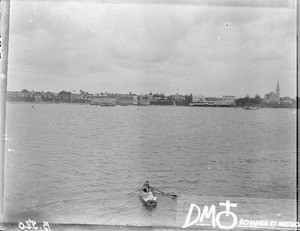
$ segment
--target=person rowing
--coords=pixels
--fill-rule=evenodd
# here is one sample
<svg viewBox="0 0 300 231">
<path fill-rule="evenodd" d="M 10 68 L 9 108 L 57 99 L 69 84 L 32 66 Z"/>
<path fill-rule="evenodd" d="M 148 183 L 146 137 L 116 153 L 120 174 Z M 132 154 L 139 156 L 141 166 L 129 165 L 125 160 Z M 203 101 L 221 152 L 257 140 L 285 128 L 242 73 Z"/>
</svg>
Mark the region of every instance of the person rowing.
<svg viewBox="0 0 300 231">
<path fill-rule="evenodd" d="M 139 197 L 142 202 L 146 207 L 150 207 L 152 208 L 157 206 L 157 197 L 155 192 L 153 188 L 149 185 L 149 181 L 146 181 L 140 190 L 140 192 Z"/>
<path fill-rule="evenodd" d="M 163 195 L 167 196 L 171 196 L 173 200 L 174 199 L 178 197 L 176 196 L 178 195 L 174 194 L 165 193 L 155 188 L 150 186 L 149 181 L 146 181 L 142 187 L 141 190 L 142 191 L 146 193 L 150 193 L 151 192 L 155 194 L 158 192 Z"/>
<path fill-rule="evenodd" d="M 150 188 L 149 181 L 146 181 L 144 185 L 142 186 L 142 190 L 147 193 L 148 192 L 153 189 L 152 188 L 151 186 Z"/>
</svg>

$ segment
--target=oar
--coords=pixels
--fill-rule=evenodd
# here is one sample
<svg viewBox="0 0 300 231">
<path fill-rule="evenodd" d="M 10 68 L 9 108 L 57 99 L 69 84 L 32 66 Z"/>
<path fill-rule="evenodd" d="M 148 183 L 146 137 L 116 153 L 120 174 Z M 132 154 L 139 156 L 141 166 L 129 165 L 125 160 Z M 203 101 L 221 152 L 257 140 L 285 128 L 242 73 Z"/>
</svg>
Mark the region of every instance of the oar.
<svg viewBox="0 0 300 231">
<path fill-rule="evenodd" d="M 177 198 L 177 195 L 173 194 L 167 194 L 153 187 L 152 186 L 153 189 L 163 194 L 164 195 L 168 196 L 172 196 L 172 200 L 173 199 Z"/>
<path fill-rule="evenodd" d="M 134 191 L 127 194 L 128 195 L 129 195 L 136 192 L 140 190 L 141 189 L 138 189 Z"/>
</svg>

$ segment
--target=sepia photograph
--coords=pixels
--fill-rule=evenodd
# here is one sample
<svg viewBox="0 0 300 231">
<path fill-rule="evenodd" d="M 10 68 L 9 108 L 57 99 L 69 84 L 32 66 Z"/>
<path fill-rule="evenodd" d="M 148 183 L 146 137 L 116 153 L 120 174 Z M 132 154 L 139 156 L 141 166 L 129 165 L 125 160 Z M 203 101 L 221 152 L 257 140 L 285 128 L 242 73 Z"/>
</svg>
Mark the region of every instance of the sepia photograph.
<svg viewBox="0 0 300 231">
<path fill-rule="evenodd" d="M 297 2 L 292 0 L 79 0 L 0 0 L 0 22 L 1 168 L 1 195 L 0 230 L 14 231 L 103 230 L 254 230 L 299 230 L 298 211 L 298 180 L 297 119 L 299 103 L 297 92 Z"/>
</svg>

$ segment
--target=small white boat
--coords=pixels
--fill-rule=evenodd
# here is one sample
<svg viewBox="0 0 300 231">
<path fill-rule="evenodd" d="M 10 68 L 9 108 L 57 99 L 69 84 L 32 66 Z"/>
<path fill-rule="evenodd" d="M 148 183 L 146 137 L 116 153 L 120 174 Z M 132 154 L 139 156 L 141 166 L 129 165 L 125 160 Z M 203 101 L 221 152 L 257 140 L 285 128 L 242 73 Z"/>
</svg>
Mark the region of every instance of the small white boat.
<svg viewBox="0 0 300 231">
<path fill-rule="evenodd" d="M 140 199 L 145 206 L 154 207 L 158 206 L 157 205 L 157 198 L 156 194 L 153 189 L 150 190 L 146 192 L 144 190 L 140 189 L 139 196 Z"/>
</svg>

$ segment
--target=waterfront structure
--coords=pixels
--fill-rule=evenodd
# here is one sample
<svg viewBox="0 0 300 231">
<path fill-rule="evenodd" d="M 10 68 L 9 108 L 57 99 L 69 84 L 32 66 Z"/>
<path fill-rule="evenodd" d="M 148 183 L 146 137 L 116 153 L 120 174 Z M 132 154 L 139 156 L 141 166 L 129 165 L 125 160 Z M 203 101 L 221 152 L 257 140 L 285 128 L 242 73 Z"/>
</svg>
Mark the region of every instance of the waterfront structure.
<svg viewBox="0 0 300 231">
<path fill-rule="evenodd" d="M 180 95 L 177 93 L 174 95 L 172 95 L 168 96 L 168 101 L 169 99 L 170 104 L 175 106 L 179 105 L 183 106 L 186 105 L 186 96 L 184 95 Z"/>
<path fill-rule="evenodd" d="M 71 97 L 72 102 L 79 100 L 83 98 L 83 95 L 81 94 L 77 94 L 73 93 L 72 92 Z"/>
<path fill-rule="evenodd" d="M 152 97 L 152 101 L 162 101 L 166 100 L 166 97 L 158 96 L 154 97 Z"/>
<path fill-rule="evenodd" d="M 27 92 L 29 91 L 24 92 L 8 91 L 7 94 L 7 100 L 10 101 L 26 101 L 24 102 L 34 101 L 34 92 Z"/>
<path fill-rule="evenodd" d="M 146 106 L 150 105 L 150 101 L 152 98 L 152 96 L 150 95 L 140 95 L 138 98 L 138 105 L 145 106 Z"/>
<path fill-rule="evenodd" d="M 196 103 L 200 102 L 205 101 L 205 96 L 199 95 L 198 96 L 194 95 L 192 97 L 192 103 Z"/>
<path fill-rule="evenodd" d="M 170 95 L 170 99 L 174 101 L 179 102 L 185 101 L 185 96 L 183 95 L 179 95 L 178 93 L 175 95 Z"/>
<path fill-rule="evenodd" d="M 223 102 L 226 102 L 226 104 L 233 105 L 235 105 L 236 97 L 237 96 L 223 96 L 222 99 Z"/>
<path fill-rule="evenodd" d="M 275 103 L 280 104 L 280 91 L 279 82 L 278 80 L 277 85 L 275 90 L 275 94 L 274 92 L 270 92 L 269 94 L 266 93 L 264 98 L 264 102 L 267 103 Z"/>
<path fill-rule="evenodd" d="M 43 94 L 42 97 L 42 101 L 45 102 L 53 102 L 54 94 L 50 92 L 47 92 Z"/>
<path fill-rule="evenodd" d="M 95 96 L 91 101 L 90 105 L 91 104 L 92 105 L 109 106 L 116 106 L 116 98 L 112 97 L 104 96 Z"/>
<path fill-rule="evenodd" d="M 152 95 L 140 95 L 136 96 L 133 96 L 133 105 L 145 106 L 149 106 L 150 104 L 150 102 L 152 99 L 153 98 Z"/>
<path fill-rule="evenodd" d="M 231 106 L 235 106 L 235 104 L 236 96 L 224 96 L 221 98 L 211 98 L 213 97 L 206 98 L 203 96 L 198 96 L 194 97 L 193 95 L 193 99 L 191 104 L 190 102 L 190 106 L 222 106 L 220 107 L 224 106 L 226 107 Z"/>
<path fill-rule="evenodd" d="M 259 104 L 262 109 L 262 107 L 283 108 L 293 108 L 297 105 L 296 99 L 288 97 L 280 98 L 280 92 L 279 81 L 276 87 L 276 91 L 265 95 L 265 97 L 262 101 L 258 95 L 254 98 L 250 98 L 247 96 L 244 98 L 236 99 L 236 97 L 231 95 L 225 95 L 221 98 L 211 97 L 207 97 L 200 95 L 174 95 L 166 96 L 163 94 L 153 94 L 138 95 L 134 94 L 102 93 L 91 94 L 83 91 L 79 94 L 63 91 L 56 93 L 48 92 L 44 93 L 43 91 L 39 92 L 34 91 L 30 92 L 25 89 L 21 91 L 7 91 L 7 101 L 18 102 L 28 102 L 37 103 L 41 102 L 50 103 L 88 103 L 92 105 L 112 106 L 119 105 L 125 106 L 126 105 L 138 105 L 142 106 L 155 105 L 170 105 L 193 106 L 225 107 L 235 106 L 254 105 Z"/>
<path fill-rule="evenodd" d="M 134 95 L 120 95 L 122 96 L 118 96 L 116 99 L 116 103 L 119 105 L 124 106 L 129 105 L 133 105 L 134 103 Z"/>
<path fill-rule="evenodd" d="M 139 96 L 133 96 L 133 105 L 139 105 Z"/>
<path fill-rule="evenodd" d="M 42 100 L 43 92 L 35 92 L 34 97 L 34 99 L 36 103 L 41 102 L 42 102 Z"/>
<path fill-rule="evenodd" d="M 295 100 L 289 97 L 283 97 L 282 99 L 282 103 L 285 104 L 291 104 L 295 103 Z"/>
<path fill-rule="evenodd" d="M 170 97 L 166 97 L 163 95 L 153 95 L 151 101 L 150 99 L 150 104 L 153 105 L 171 105 L 172 101 L 171 103 Z"/>
<path fill-rule="evenodd" d="M 93 97 L 93 95 L 89 94 L 78 94 L 72 93 L 71 96 L 71 103 L 91 103 L 91 101 Z"/>
<path fill-rule="evenodd" d="M 61 92 L 63 93 L 54 94 L 54 101 L 56 102 L 69 103 L 73 102 L 71 100 L 71 93 L 69 94 L 66 92 Z"/>
</svg>

